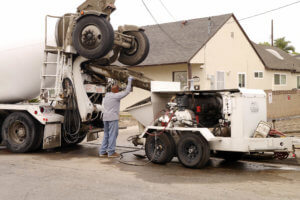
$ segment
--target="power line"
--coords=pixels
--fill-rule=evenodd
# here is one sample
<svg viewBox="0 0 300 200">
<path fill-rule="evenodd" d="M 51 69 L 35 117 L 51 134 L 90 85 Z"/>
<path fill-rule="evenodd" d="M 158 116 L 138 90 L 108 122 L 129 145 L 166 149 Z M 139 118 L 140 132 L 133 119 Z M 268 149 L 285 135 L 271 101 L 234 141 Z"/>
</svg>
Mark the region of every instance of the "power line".
<svg viewBox="0 0 300 200">
<path fill-rule="evenodd" d="M 159 1 L 163 7 L 171 17 L 175 22 L 176 20 L 176 18 L 174 16 L 166 6 L 163 2 L 164 1 L 160 0 Z"/>
<path fill-rule="evenodd" d="M 142 2 L 147 11 L 158 26 L 165 35 L 172 41 L 178 45 L 186 49 L 188 49 L 189 48 L 182 45 L 183 44 L 178 43 L 176 39 L 175 39 L 163 28 L 161 26 L 158 21 L 153 14 L 147 5 L 144 1 L 145 0 L 142 0 Z M 295 2 L 281 6 L 277 8 L 272 9 L 261 13 L 256 14 L 246 17 L 240 19 L 237 21 L 242 21 L 246 20 L 260 16 L 270 13 L 275 11 L 280 10 L 284 8 L 289 7 L 296 4 L 300 3 L 300 1 L 297 1 Z M 173 19 L 175 21 L 176 21 L 175 18 L 164 3 L 163 4 L 162 0 L 159 0 L 161 4 L 168 13 Z M 233 22 L 228 22 L 224 24 L 228 24 Z M 216 26 L 216 24 L 213 25 Z M 217 26 L 219 26 L 218 24 Z"/>
<path fill-rule="evenodd" d="M 178 45 L 186 49 L 188 49 L 188 47 L 186 47 L 176 41 L 176 39 L 175 39 L 165 30 L 163 29 L 165 28 L 162 28 L 158 21 L 153 14 L 147 5 L 144 1 L 145 0 L 142 0 L 142 2 L 147 11 L 158 26 L 163 33 L 172 41 Z"/>
<path fill-rule="evenodd" d="M 237 21 L 241 21 L 249 19 L 263 15 L 267 14 L 268 13 L 276 11 L 284 8 L 289 7 L 296 4 L 300 3 L 300 1 L 297 1 L 286 5 L 284 5 L 280 7 L 276 8 L 260 13 L 247 17 L 240 19 Z"/>
</svg>

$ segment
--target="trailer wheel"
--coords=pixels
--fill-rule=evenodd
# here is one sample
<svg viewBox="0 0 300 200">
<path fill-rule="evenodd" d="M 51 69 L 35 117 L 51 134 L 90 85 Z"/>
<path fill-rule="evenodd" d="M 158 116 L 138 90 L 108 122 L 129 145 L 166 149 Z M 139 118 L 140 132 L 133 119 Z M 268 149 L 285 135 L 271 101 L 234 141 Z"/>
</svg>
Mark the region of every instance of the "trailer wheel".
<svg viewBox="0 0 300 200">
<path fill-rule="evenodd" d="M 169 162 L 173 159 L 175 151 L 175 143 L 173 139 L 169 134 L 165 133 L 159 135 L 158 136 L 157 134 L 156 139 L 154 135 L 149 135 L 146 139 L 145 150 L 147 158 L 152 162 L 156 164 L 165 164 Z"/>
<path fill-rule="evenodd" d="M 11 152 L 18 153 L 23 153 L 31 151 L 37 146 L 37 143 L 40 137 L 40 135 L 37 129 L 34 119 L 32 119 L 32 117 L 25 113 L 19 112 L 15 112 L 11 114 L 10 114 L 5 120 L 2 127 L 2 137 L 7 147 Z"/>
<path fill-rule="evenodd" d="M 145 60 L 149 53 L 150 47 L 149 41 L 146 35 L 143 31 L 130 31 L 132 32 L 127 32 L 124 34 L 136 37 L 131 48 L 129 49 L 127 49 L 123 48 L 120 53 L 119 62 L 120 62 L 125 65 L 129 65 L 132 66 L 137 65 L 141 63 Z"/>
<path fill-rule="evenodd" d="M 177 148 L 177 152 L 179 161 L 186 167 L 191 168 L 203 168 L 207 163 L 209 159 L 210 155 L 210 150 L 208 142 L 202 137 L 202 136 L 190 133 L 187 133 L 182 135 L 179 141 Z"/>
<path fill-rule="evenodd" d="M 97 59 L 102 57 L 108 54 L 112 49 L 114 42 L 114 31 L 110 23 L 105 18 L 92 15 L 84 17 L 78 21 L 73 32 L 72 38 L 73 40 L 73 44 L 78 54 L 88 59 Z"/>
</svg>

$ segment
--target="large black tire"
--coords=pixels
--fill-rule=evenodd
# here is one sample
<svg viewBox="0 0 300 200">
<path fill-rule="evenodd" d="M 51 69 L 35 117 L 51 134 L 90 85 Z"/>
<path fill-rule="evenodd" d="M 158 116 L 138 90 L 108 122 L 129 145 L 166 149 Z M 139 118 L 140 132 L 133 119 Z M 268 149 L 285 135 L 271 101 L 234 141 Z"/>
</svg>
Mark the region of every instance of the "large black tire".
<svg viewBox="0 0 300 200">
<path fill-rule="evenodd" d="M 36 122 L 36 130 L 37 132 L 35 145 L 32 147 L 31 151 L 37 151 L 42 149 L 43 147 L 44 131 L 44 127 L 42 125 L 38 125 Z"/>
<path fill-rule="evenodd" d="M 1 132 L 3 131 L 1 129 L 2 129 L 2 125 L 4 120 L 4 117 L 0 115 L 0 146 L 1 145 L 3 141 Z"/>
<path fill-rule="evenodd" d="M 216 157 L 221 158 L 223 158 L 225 161 L 230 162 L 235 162 L 241 159 L 242 159 L 242 158 L 245 154 L 241 152 L 231 152 L 219 151 L 216 153 Z"/>
<path fill-rule="evenodd" d="M 97 59 L 102 57 L 108 54 L 112 49 L 114 42 L 114 31 L 109 21 L 108 22 L 105 18 L 92 15 L 84 17 L 77 22 L 72 35 L 73 43 L 74 46 L 79 55 L 84 57 L 88 59 Z"/>
<path fill-rule="evenodd" d="M 141 63 L 145 60 L 149 53 L 150 47 L 149 41 L 146 35 L 143 31 L 135 31 L 133 32 L 127 32 L 124 34 L 129 35 L 130 35 L 135 37 L 135 41 L 134 44 L 135 44 L 132 48 L 128 49 L 123 48 L 120 53 L 119 59 L 117 60 L 123 64 L 132 66 L 137 65 Z"/>
<path fill-rule="evenodd" d="M 36 147 L 37 149 L 38 144 L 40 141 L 41 136 L 37 126 L 38 126 L 33 118 L 29 115 L 25 113 L 21 112 L 15 112 L 11 114 L 5 119 L 5 120 L 2 127 L 2 137 L 7 147 L 11 152 L 18 153 L 24 153 L 35 150 Z"/>
<path fill-rule="evenodd" d="M 156 164 L 165 164 L 171 161 L 173 158 L 175 154 L 175 143 L 173 139 L 170 135 L 166 133 L 163 133 L 159 135 L 158 134 L 155 141 L 155 136 L 151 135 L 149 135 L 146 139 L 145 150 L 147 158 L 152 162 Z"/>
<path fill-rule="evenodd" d="M 177 153 L 179 161 L 186 167 L 191 168 L 202 168 L 206 165 L 209 160 L 210 156 L 210 150 L 208 142 L 202 137 L 202 136 L 191 133 L 187 133 L 182 135 L 179 141 L 177 148 Z"/>
</svg>

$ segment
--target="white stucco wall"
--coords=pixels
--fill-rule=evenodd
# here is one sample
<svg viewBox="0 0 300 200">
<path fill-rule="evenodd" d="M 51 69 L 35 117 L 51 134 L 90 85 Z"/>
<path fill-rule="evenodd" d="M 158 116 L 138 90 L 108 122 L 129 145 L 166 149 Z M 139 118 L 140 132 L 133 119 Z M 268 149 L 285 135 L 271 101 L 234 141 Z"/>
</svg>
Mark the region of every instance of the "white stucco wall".
<svg viewBox="0 0 300 200">
<path fill-rule="evenodd" d="M 240 28 L 232 17 L 216 34 L 195 56 L 191 61 L 191 63 L 204 63 L 200 76 L 201 76 L 201 89 L 211 89 L 211 82 L 213 75 L 215 79 L 214 85 L 216 86 L 216 75 L 217 71 L 221 71 L 225 72 L 225 89 L 238 88 L 238 73 L 246 73 L 246 88 L 254 89 L 275 90 L 289 90 L 297 87 L 297 75 L 290 72 L 284 71 L 266 70 L 263 64 Z M 274 86 L 274 73 L 287 74 L 287 85 Z M 253 74 L 257 71 L 264 72 L 264 78 L 260 79 L 256 79 Z"/>
</svg>

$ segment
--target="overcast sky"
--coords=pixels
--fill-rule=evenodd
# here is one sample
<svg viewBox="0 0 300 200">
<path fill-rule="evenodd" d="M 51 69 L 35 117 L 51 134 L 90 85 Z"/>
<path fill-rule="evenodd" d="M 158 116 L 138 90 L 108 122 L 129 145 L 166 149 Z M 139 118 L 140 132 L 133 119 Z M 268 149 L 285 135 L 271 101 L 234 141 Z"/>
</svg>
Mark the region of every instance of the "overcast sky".
<svg viewBox="0 0 300 200">
<path fill-rule="evenodd" d="M 1 5 L 0 20 L 1 29 L 0 34 L 0 50 L 8 49 L 40 42 L 44 39 L 44 17 L 46 14 L 57 15 L 63 15 L 64 13 L 75 12 L 77 8 L 84 0 L 4 0 Z M 234 13 L 238 19 L 246 17 L 291 3 L 297 0 L 200 0 L 161 0 L 171 13 L 173 17 L 169 15 L 162 5 L 159 0 L 144 0 L 160 23 L 212 16 L 230 13 Z M 300 14 L 300 3 L 287 8 L 241 22 L 242 27 L 244 28 L 250 39 L 257 43 L 266 41 L 270 42 L 271 28 L 271 19 L 274 19 L 275 38 L 286 36 L 287 40 L 290 40 L 300 53 L 300 28 L 299 24 Z M 111 18 L 113 26 L 116 28 L 120 25 L 127 24 L 141 25 L 156 24 L 153 20 L 143 5 L 141 0 L 116 0 L 117 9 Z"/>
</svg>

